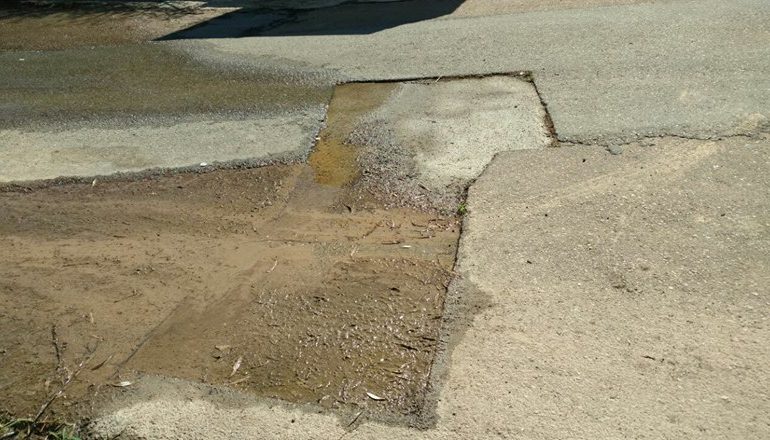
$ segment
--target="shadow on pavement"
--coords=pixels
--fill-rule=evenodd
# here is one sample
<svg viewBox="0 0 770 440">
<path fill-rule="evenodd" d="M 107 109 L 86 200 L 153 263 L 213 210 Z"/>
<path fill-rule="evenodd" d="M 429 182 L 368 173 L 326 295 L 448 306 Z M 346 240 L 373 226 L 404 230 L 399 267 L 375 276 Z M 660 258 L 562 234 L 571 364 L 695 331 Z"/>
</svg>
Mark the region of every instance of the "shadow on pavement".
<svg viewBox="0 0 770 440">
<path fill-rule="evenodd" d="M 253 36 L 347 35 L 369 34 L 405 24 L 436 18 L 452 13 L 465 0 L 408 0 L 359 2 L 355 1 L 297 2 L 256 1 L 239 1 L 243 8 L 189 28 L 164 36 L 160 40 L 219 38 L 233 38 Z M 313 2 L 319 5 L 312 7 Z"/>
</svg>

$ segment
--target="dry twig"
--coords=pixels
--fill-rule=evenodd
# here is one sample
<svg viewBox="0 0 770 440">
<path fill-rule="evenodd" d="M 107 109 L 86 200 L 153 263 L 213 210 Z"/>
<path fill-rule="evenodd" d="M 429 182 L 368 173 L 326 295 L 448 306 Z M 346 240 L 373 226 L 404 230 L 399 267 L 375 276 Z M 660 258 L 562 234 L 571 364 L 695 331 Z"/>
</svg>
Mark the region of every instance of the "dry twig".
<svg viewBox="0 0 770 440">
<path fill-rule="evenodd" d="M 31 424 L 33 426 L 37 424 L 47 410 L 56 399 L 61 396 L 69 385 L 79 374 L 87 363 L 92 359 L 98 345 L 91 349 L 87 349 L 86 355 L 84 357 L 78 365 L 74 372 L 68 375 L 59 390 L 55 393 L 43 404 L 33 420 Z"/>
<path fill-rule="evenodd" d="M 52 324 L 51 328 L 52 344 L 55 350 L 56 364 L 56 373 L 60 372 L 62 369 L 61 347 L 59 342 L 55 324 Z"/>
</svg>

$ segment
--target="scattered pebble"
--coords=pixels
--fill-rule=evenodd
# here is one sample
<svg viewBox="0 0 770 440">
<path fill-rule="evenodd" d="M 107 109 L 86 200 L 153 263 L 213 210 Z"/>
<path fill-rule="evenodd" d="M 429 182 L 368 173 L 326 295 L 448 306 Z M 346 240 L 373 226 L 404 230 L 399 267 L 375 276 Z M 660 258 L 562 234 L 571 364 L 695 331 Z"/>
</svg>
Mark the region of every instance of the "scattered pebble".
<svg viewBox="0 0 770 440">
<path fill-rule="evenodd" d="M 607 148 L 607 150 L 613 155 L 619 155 L 623 153 L 625 149 L 621 146 L 616 145 L 612 145 Z"/>
</svg>

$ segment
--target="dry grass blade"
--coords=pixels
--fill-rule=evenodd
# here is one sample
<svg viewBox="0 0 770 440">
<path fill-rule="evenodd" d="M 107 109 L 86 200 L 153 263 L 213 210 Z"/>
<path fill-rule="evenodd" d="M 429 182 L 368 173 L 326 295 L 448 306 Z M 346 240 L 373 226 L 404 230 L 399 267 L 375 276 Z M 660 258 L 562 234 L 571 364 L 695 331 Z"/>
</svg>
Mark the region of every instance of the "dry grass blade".
<svg viewBox="0 0 770 440">
<path fill-rule="evenodd" d="M 233 367 L 230 377 L 234 376 L 240 367 L 242 362 L 242 356 L 238 358 Z"/>
<path fill-rule="evenodd" d="M 228 383 L 228 385 L 234 385 L 245 382 L 246 381 L 250 378 L 248 376 L 240 379 L 235 380 Z"/>
<path fill-rule="evenodd" d="M 354 425 L 359 419 L 364 412 L 364 410 L 361 410 L 356 414 L 352 420 L 348 423 L 347 427 L 350 427 Z"/>
<path fill-rule="evenodd" d="M 54 401 L 63 394 L 68 385 L 77 377 L 87 363 L 92 359 L 98 345 L 91 350 L 87 350 L 87 353 L 78 365 L 74 372 L 67 376 L 63 384 L 56 393 L 55 393 L 43 404 L 33 420 L 31 424 L 36 425 L 40 420 L 44 414 Z"/>
<path fill-rule="evenodd" d="M 91 371 L 94 371 L 102 367 L 107 362 L 113 358 L 114 354 L 111 354 L 105 359 L 104 360 L 93 367 L 92 366 Z"/>
</svg>

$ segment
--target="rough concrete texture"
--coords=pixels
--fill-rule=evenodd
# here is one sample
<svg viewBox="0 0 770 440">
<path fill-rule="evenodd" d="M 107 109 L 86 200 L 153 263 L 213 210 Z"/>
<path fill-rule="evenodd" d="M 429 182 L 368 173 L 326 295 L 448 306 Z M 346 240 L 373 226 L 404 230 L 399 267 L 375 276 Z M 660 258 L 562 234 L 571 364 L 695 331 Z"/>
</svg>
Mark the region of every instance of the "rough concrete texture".
<svg viewBox="0 0 770 440">
<path fill-rule="evenodd" d="M 666 134 L 696 137 L 705 137 L 767 130 L 770 109 L 770 9 L 770 3 L 764 0 L 662 2 L 543 11 L 505 15 L 431 20 L 412 23 L 368 35 L 265 37 L 169 42 L 213 60 L 238 58 L 238 63 L 260 65 L 291 62 L 300 69 L 322 67 L 336 73 L 340 80 L 367 80 L 491 73 L 531 70 L 552 115 L 561 141 L 613 143 Z"/>
<path fill-rule="evenodd" d="M 502 151 L 546 147 L 551 141 L 544 123 L 546 115 L 532 84 L 512 76 L 494 76 L 483 78 L 470 78 L 458 80 L 436 80 L 402 83 L 384 104 L 369 115 L 358 130 L 359 137 L 367 144 L 383 154 L 388 150 L 405 152 L 404 156 L 411 156 L 418 174 L 417 180 L 429 189 L 440 192 L 453 185 L 464 186 L 479 175 L 495 154 Z M 398 157 L 388 157 L 390 161 L 405 160 Z"/>
<path fill-rule="evenodd" d="M 469 213 L 461 243 L 457 270 L 466 286 L 476 285 L 479 290 L 459 289 L 451 302 L 490 304 L 478 312 L 464 333 L 456 337 L 438 394 L 436 427 L 424 431 L 357 421 L 346 435 L 349 419 L 323 415 L 309 410 L 264 402 L 248 404 L 245 397 L 214 391 L 204 393 L 194 384 L 147 379 L 134 390 L 117 395 L 90 428 L 107 439 L 120 432 L 123 438 L 341 438 L 532 438 L 720 438 L 765 439 L 770 433 L 766 414 L 770 408 L 769 383 L 763 368 L 770 360 L 767 307 L 770 281 L 770 196 L 770 138 L 752 141 L 739 137 L 721 141 L 660 139 L 650 146 L 631 145 L 618 155 L 591 146 L 500 153 L 469 191 Z M 228 420 L 212 427 L 210 420 Z"/>
<path fill-rule="evenodd" d="M 149 169 L 197 166 L 203 163 L 210 165 L 216 162 L 235 162 L 257 158 L 261 160 L 304 158 L 312 145 L 317 128 L 324 118 L 323 106 L 305 112 L 242 120 L 201 120 L 197 118 L 186 118 L 169 125 L 155 125 L 132 127 L 76 128 L 59 131 L 27 131 L 15 129 L 0 131 L 0 144 L 11 148 L 0 148 L 0 182 L 23 181 L 55 178 L 61 176 L 88 176 L 105 175 L 121 172 L 137 172 Z"/>
</svg>

